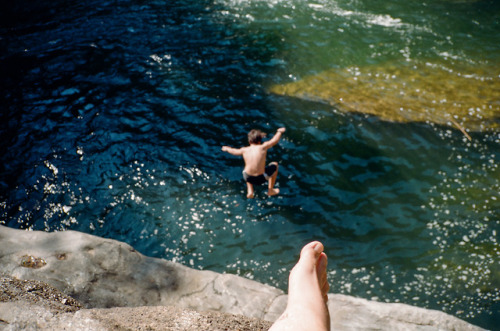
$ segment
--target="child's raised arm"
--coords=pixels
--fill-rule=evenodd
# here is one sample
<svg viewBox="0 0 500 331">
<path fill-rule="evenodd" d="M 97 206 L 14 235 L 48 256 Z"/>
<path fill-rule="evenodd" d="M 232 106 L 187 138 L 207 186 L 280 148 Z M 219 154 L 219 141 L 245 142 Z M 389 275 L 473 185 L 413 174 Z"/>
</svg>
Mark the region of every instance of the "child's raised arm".
<svg viewBox="0 0 500 331">
<path fill-rule="evenodd" d="M 279 128 L 273 138 L 268 141 L 266 141 L 263 145 L 264 148 L 268 149 L 272 147 L 278 143 L 282 136 L 282 134 L 287 130 L 283 127 L 281 128 Z"/>
</svg>

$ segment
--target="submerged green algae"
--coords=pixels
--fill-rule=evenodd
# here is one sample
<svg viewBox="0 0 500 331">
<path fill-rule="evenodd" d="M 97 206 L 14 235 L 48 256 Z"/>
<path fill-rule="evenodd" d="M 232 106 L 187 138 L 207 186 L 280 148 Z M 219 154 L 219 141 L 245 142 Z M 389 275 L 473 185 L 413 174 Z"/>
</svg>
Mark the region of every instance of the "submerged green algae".
<svg viewBox="0 0 500 331">
<path fill-rule="evenodd" d="M 381 66 L 351 67 L 342 69 L 334 69 L 290 83 L 272 86 L 269 90 L 275 94 L 299 98 L 306 100 L 324 102 L 335 106 L 344 111 L 356 112 L 378 116 L 384 120 L 396 122 L 427 122 L 455 126 L 467 134 L 465 131 L 498 131 L 500 127 L 500 66 L 485 65 L 481 66 L 463 66 L 429 63 L 414 65 L 400 65 L 388 64 Z"/>
</svg>

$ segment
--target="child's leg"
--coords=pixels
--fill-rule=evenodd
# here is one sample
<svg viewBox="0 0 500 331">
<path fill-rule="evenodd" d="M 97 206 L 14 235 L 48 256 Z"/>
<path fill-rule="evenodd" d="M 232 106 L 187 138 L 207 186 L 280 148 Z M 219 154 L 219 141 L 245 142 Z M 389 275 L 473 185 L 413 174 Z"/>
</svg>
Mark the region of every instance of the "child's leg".
<svg viewBox="0 0 500 331">
<path fill-rule="evenodd" d="M 278 173 L 278 169 L 279 167 L 277 162 L 272 162 L 271 165 L 275 165 L 276 166 L 276 170 L 273 175 L 269 178 L 268 183 L 268 194 L 269 196 L 273 196 L 279 194 L 279 189 L 273 187 L 275 185 Z"/>
<path fill-rule="evenodd" d="M 254 198 L 254 189 L 252 184 L 248 182 L 246 182 L 247 186 L 247 198 Z"/>
</svg>

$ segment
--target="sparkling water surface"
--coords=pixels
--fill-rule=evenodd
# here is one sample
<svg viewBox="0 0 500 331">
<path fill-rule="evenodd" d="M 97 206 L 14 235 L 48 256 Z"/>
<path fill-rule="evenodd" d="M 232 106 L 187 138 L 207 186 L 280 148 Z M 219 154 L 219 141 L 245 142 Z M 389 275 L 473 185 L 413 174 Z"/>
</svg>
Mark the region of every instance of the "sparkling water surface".
<svg viewBox="0 0 500 331">
<path fill-rule="evenodd" d="M 496 1 L 304 0 L 121 1 L 29 1 L 14 3 L 0 14 L 1 154 L 0 170 L 0 223 L 15 228 L 51 231 L 76 230 L 127 242 L 146 255 L 170 259 L 195 268 L 236 274 L 286 289 L 288 272 L 295 262 L 301 245 L 314 239 L 324 242 L 328 256 L 331 291 L 384 302 L 399 302 L 441 310 L 488 329 L 498 329 L 500 324 L 500 194 L 500 134 L 497 130 L 469 131 L 470 139 L 451 124 L 387 122 L 374 116 L 344 112 L 333 105 L 271 94 L 270 86 L 296 81 L 332 69 L 419 65 L 430 63 L 466 76 L 462 68 L 500 68 L 500 3 Z M 242 159 L 220 152 L 221 145 L 243 146 L 249 129 L 260 128 L 272 135 L 279 126 L 287 127 L 283 140 L 269 152 L 268 158 L 281 163 L 278 179 L 279 197 L 268 198 L 263 187 L 253 200 L 247 200 L 241 175 Z M 495 83 L 500 77 L 490 74 Z"/>
</svg>

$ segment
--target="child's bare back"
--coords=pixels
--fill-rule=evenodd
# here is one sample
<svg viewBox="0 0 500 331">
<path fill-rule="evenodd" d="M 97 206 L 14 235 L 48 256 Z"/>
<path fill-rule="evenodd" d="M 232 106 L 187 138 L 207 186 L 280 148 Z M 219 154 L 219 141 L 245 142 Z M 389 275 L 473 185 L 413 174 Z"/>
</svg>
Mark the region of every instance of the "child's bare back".
<svg viewBox="0 0 500 331">
<path fill-rule="evenodd" d="M 243 157 L 245 164 L 244 170 L 248 175 L 256 176 L 264 173 L 267 153 L 267 149 L 266 149 L 261 145 L 252 145 L 243 148 Z"/>
<path fill-rule="evenodd" d="M 254 189 L 253 185 L 260 185 L 268 181 L 268 196 L 278 195 L 280 189 L 274 188 L 278 172 L 278 162 L 272 162 L 266 167 L 267 150 L 271 148 L 278 143 L 286 128 L 279 128 L 273 138 L 263 143 L 261 139 L 267 135 L 259 130 L 251 130 L 248 135 L 249 146 L 236 149 L 228 146 L 223 146 L 221 150 L 237 156 L 242 156 L 244 160 L 245 164 L 243 172 L 243 176 L 247 184 L 247 198 L 254 198 Z"/>
</svg>

